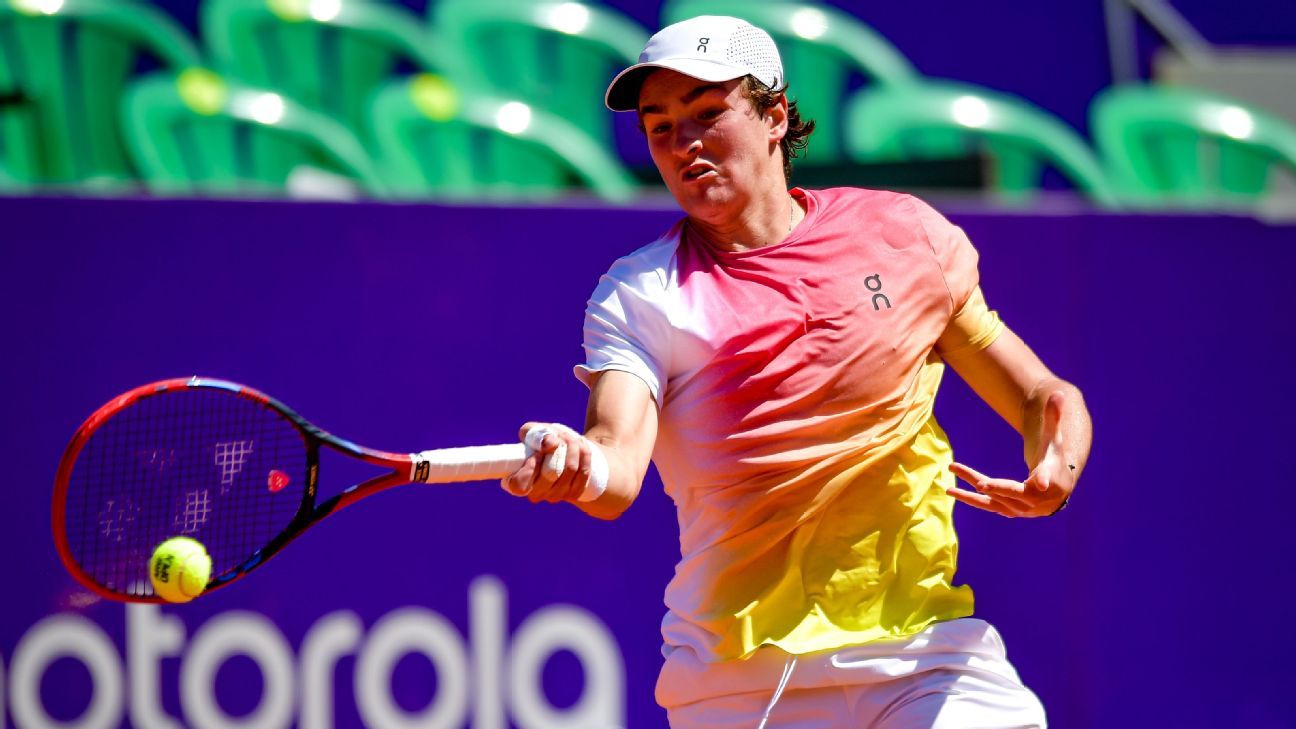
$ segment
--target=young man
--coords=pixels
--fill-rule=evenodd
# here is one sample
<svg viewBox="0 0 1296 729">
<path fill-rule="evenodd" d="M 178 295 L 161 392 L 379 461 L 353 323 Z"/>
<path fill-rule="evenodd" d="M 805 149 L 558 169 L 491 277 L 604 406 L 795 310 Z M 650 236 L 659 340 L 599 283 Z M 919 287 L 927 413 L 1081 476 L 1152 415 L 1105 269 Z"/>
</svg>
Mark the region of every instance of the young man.
<svg viewBox="0 0 1296 729">
<path fill-rule="evenodd" d="M 973 618 L 970 588 L 954 585 L 957 540 L 951 523 L 954 500 L 1011 517 L 1051 515 L 1067 503 L 1090 450 L 1090 422 L 1079 390 L 1059 379 L 987 307 L 979 288 L 976 253 L 961 230 L 912 196 L 857 189 L 787 190 L 790 157 L 812 129 L 789 104 L 778 52 L 767 33 L 735 18 L 706 16 L 672 25 L 652 37 L 636 65 L 619 74 L 606 93 L 610 109 L 638 112 L 653 160 L 686 216 L 658 240 L 617 261 L 600 282 L 587 308 L 584 362 L 576 372 L 591 388 L 585 436 L 549 423 L 541 455 L 504 481 L 506 490 L 534 501 L 569 501 L 595 517 L 613 519 L 634 502 L 651 457 L 678 509 L 682 558 L 665 596 L 664 664 L 656 693 L 675 727 L 1044 727 L 1044 709 L 1019 680 L 992 625 Z M 946 363 L 953 367 L 992 408 L 1023 435 L 1029 476 L 1023 481 L 988 477 L 953 461 L 949 443 L 932 416 L 932 403 Z M 581 501 L 596 450 L 608 466 L 608 488 L 593 501 Z M 977 490 L 958 490 L 951 471 Z"/>
</svg>

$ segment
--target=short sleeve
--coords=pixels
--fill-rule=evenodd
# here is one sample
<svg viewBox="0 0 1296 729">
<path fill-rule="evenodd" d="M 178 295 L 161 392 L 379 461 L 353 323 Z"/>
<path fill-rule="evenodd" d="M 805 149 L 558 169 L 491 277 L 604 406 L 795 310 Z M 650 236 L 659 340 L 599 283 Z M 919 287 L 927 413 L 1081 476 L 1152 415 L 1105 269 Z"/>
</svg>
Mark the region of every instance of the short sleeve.
<svg viewBox="0 0 1296 729">
<path fill-rule="evenodd" d="M 989 308 L 979 286 L 974 289 L 961 309 L 956 312 L 937 342 L 936 349 L 944 357 L 966 351 L 976 351 L 986 348 L 995 341 L 1006 327 L 996 312 Z"/>
<path fill-rule="evenodd" d="M 915 206 L 915 213 L 938 263 L 951 297 L 952 311 L 959 312 L 979 284 L 978 254 L 963 230 L 952 223 L 928 204 L 916 198 L 911 198 Z"/>
<path fill-rule="evenodd" d="M 576 377 L 589 386 L 593 373 L 611 370 L 620 370 L 637 376 L 647 384 L 654 400 L 661 406 L 661 391 L 665 378 L 664 362 L 668 361 L 669 329 L 666 315 L 661 304 L 664 292 L 660 270 L 636 270 L 635 260 L 622 259 L 602 278 L 587 305 L 584 322 L 583 343 L 585 362 L 574 367 Z"/>
</svg>

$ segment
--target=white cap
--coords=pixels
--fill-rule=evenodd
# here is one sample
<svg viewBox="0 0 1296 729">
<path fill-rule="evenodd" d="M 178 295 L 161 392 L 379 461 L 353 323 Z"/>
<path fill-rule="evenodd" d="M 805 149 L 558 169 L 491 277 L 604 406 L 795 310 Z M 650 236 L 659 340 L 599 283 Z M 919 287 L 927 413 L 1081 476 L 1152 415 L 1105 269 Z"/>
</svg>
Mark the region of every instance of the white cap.
<svg viewBox="0 0 1296 729">
<path fill-rule="evenodd" d="M 706 82 L 722 82 L 751 75 L 771 89 L 779 92 L 786 86 L 779 51 L 769 34 L 741 19 L 725 16 L 698 16 L 666 27 L 651 37 L 639 57 L 639 62 L 621 72 L 610 84 L 605 95 L 605 105 L 614 111 L 631 111 L 637 109 L 640 86 L 648 75 L 659 68 L 668 68 Z"/>
</svg>

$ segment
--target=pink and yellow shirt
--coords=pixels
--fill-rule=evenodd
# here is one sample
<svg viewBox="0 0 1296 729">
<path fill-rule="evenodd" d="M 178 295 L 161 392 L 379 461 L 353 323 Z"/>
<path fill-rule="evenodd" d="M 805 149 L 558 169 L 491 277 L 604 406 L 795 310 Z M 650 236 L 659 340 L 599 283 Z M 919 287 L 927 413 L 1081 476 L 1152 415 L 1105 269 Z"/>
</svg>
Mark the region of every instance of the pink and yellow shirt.
<svg viewBox="0 0 1296 729">
<path fill-rule="evenodd" d="M 915 634 L 934 622 L 972 614 L 972 591 L 953 583 L 958 545 L 953 526 L 949 443 L 931 413 L 944 366 L 939 353 L 989 346 L 1004 328 L 978 291 L 977 253 L 961 230 L 914 197 L 880 191 L 842 188 L 793 191 L 808 211 L 792 235 L 779 244 L 742 252 L 714 250 L 680 222 L 658 240 L 617 261 L 601 280 L 588 305 L 584 332 L 586 361 L 575 369 L 580 378 L 606 369 L 630 372 L 645 381 L 661 411 L 653 461 L 678 512 L 681 558 L 666 593 L 662 631 L 667 650 L 687 645 L 707 662 L 740 658 L 767 643 L 796 654 Z"/>
</svg>

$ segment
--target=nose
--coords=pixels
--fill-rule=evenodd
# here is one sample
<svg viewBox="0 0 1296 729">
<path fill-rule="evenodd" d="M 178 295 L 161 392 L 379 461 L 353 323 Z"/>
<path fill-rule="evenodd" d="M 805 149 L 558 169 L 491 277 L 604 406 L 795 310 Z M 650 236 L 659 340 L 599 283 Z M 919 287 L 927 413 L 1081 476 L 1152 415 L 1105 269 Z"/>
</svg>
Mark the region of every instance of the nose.
<svg viewBox="0 0 1296 729">
<path fill-rule="evenodd" d="M 682 124 L 678 127 L 674 140 L 673 150 L 676 155 L 684 159 L 690 159 L 697 156 L 701 151 L 703 147 L 701 139 L 701 129 L 694 125 Z"/>
</svg>

